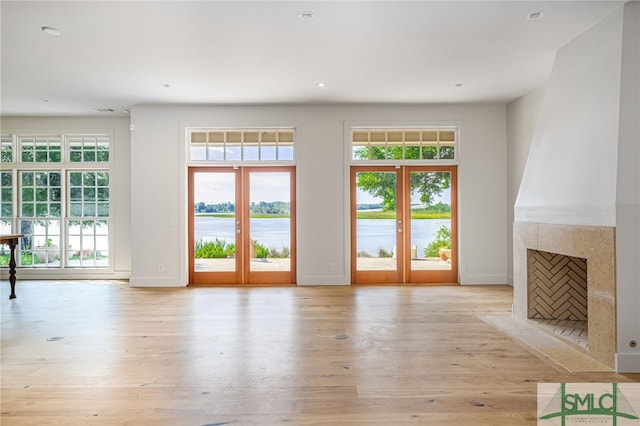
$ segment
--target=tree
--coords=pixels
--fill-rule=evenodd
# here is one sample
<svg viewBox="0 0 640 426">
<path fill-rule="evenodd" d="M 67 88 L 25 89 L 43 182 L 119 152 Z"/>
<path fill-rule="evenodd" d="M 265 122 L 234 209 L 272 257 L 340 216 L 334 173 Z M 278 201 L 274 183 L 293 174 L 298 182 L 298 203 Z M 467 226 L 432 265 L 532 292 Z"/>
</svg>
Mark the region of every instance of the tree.
<svg viewBox="0 0 640 426">
<path fill-rule="evenodd" d="M 411 193 L 413 194 L 417 192 L 420 196 L 420 201 L 426 206 L 431 206 L 433 203 L 436 196 L 441 194 L 446 189 L 450 188 L 450 173 L 446 172 L 420 172 L 416 173 L 411 173 Z"/>
<path fill-rule="evenodd" d="M 395 173 L 364 172 L 357 175 L 357 184 L 358 188 L 374 196 L 382 199 L 381 203 L 384 211 L 395 211 L 396 175 Z"/>
<path fill-rule="evenodd" d="M 356 186 L 360 189 L 374 196 L 382 199 L 381 203 L 384 211 L 393 211 L 396 207 L 395 203 L 396 197 L 396 174 L 385 172 L 363 172 L 358 174 Z M 446 172 L 424 172 L 412 172 L 410 185 L 411 194 L 419 194 L 421 202 L 427 207 L 431 206 L 437 196 L 450 187 L 450 173 Z"/>
<path fill-rule="evenodd" d="M 396 173 L 363 172 L 358 174 L 357 183 L 358 188 L 374 196 L 382 199 L 383 210 L 388 211 L 395 210 L 396 188 Z M 421 201 L 427 207 L 433 204 L 435 197 L 450 187 L 450 172 L 413 172 L 411 176 L 410 188 L 412 195 L 418 193 Z M 403 158 L 402 147 L 380 147 L 371 146 L 358 148 L 355 152 L 355 156 L 362 159 L 377 160 L 390 159 L 394 158 L 399 159 Z M 419 158 L 414 156 L 409 156 L 405 154 L 405 158 Z M 404 147 L 408 149 L 417 147 Z"/>
</svg>

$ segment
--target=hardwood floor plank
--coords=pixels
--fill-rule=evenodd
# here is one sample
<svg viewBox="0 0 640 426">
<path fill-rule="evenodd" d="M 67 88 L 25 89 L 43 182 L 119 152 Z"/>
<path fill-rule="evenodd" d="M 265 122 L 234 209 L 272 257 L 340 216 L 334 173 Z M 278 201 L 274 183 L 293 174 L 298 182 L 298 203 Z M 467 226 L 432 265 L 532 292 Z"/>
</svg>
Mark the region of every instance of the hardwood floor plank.
<svg viewBox="0 0 640 426">
<path fill-rule="evenodd" d="M 82 281 L 19 281 L 18 299 L 1 301 L 1 420 L 3 425 L 209 425 L 218 424 L 241 425 L 536 425 L 537 382 L 640 382 L 640 374 L 572 373 L 545 359 L 482 319 L 489 316 L 511 315 L 512 289 L 506 286 L 450 287 L 299 287 L 135 289 L 122 282 Z"/>
</svg>

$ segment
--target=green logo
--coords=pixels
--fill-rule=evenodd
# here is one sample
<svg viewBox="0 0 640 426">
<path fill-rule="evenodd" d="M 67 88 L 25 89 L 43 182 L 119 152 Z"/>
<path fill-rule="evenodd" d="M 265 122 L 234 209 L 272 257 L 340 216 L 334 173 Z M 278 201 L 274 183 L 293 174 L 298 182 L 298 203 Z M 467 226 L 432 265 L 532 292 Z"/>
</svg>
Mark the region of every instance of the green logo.
<svg viewBox="0 0 640 426">
<path fill-rule="evenodd" d="M 596 416 L 605 416 L 610 417 L 613 425 L 616 426 L 618 418 L 624 418 L 634 420 L 639 419 L 631 405 L 619 389 L 617 383 L 613 383 L 611 392 L 606 391 L 598 393 L 594 392 L 582 393 L 572 392 L 567 392 L 566 383 L 561 383 L 559 388 L 546 407 L 539 419 L 544 420 L 555 418 L 561 418 L 561 426 L 565 426 L 567 417 L 579 416 L 592 418 Z"/>
</svg>

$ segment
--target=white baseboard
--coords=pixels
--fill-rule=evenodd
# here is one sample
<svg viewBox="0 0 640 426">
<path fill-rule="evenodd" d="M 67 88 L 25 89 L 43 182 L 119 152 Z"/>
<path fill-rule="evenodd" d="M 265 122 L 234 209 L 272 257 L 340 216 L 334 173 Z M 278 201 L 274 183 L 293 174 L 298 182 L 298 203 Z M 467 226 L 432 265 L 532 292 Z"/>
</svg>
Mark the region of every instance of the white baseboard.
<svg viewBox="0 0 640 426">
<path fill-rule="evenodd" d="M 460 284 L 465 285 L 489 285 L 487 284 L 503 285 L 507 283 L 507 277 L 504 275 L 469 275 L 465 276 L 460 276 Z"/>
<path fill-rule="evenodd" d="M 341 286 L 350 285 L 350 281 L 343 276 L 329 275 L 331 276 L 302 276 L 302 282 L 298 282 L 298 286 L 309 286 L 330 285 Z"/>
<path fill-rule="evenodd" d="M 97 269 L 69 268 L 65 269 L 45 268 L 25 268 L 17 268 L 16 275 L 17 281 L 24 280 L 128 280 L 131 274 L 130 271 L 112 271 L 101 269 Z M 0 279 L 4 281 L 9 279 L 9 273 L 7 268 L 0 269 Z"/>
<path fill-rule="evenodd" d="M 616 372 L 621 373 L 640 373 L 640 353 L 630 353 L 622 354 L 618 353 L 616 356 Z"/>
<path fill-rule="evenodd" d="M 186 287 L 187 283 L 178 276 L 172 277 L 147 277 L 131 276 L 129 280 L 130 287 Z"/>
</svg>

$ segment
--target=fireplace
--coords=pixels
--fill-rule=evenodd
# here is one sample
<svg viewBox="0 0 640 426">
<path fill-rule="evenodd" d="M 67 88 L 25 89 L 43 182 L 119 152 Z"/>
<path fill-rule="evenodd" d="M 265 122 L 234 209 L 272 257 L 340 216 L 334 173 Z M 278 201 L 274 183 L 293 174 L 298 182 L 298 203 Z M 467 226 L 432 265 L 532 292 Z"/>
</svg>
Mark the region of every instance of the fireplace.
<svg viewBox="0 0 640 426">
<path fill-rule="evenodd" d="M 595 226 L 557 225 L 523 222 L 515 222 L 514 227 L 514 316 L 544 329 L 557 338 L 583 352 L 593 359 L 611 368 L 615 368 L 616 332 L 615 287 L 615 228 Z"/>
<path fill-rule="evenodd" d="M 528 319 L 556 334 L 588 350 L 588 314 L 587 259 L 537 250 L 527 249 Z"/>
</svg>

